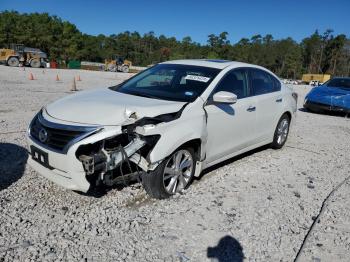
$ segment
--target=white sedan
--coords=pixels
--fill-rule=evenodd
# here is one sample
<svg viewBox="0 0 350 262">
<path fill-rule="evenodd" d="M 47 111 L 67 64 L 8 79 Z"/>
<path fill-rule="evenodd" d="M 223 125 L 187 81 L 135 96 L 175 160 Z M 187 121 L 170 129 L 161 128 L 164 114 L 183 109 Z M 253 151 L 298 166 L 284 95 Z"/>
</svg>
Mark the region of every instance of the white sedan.
<svg viewBox="0 0 350 262">
<path fill-rule="evenodd" d="M 178 60 L 158 64 L 134 76 L 120 85 L 98 90 L 80 92 L 63 98 L 44 107 L 33 119 L 28 129 L 28 143 L 31 156 L 29 163 L 36 171 L 50 180 L 68 189 L 85 192 L 99 185 L 110 185 L 127 182 L 139 178 L 149 195 L 156 198 L 166 198 L 188 187 L 194 176 L 198 176 L 202 170 L 237 155 L 269 143 L 274 148 L 281 148 L 286 142 L 291 122 L 294 118 L 297 108 L 297 96 L 292 90 L 282 84 L 276 75 L 262 67 L 243 63 L 221 60 Z"/>
</svg>

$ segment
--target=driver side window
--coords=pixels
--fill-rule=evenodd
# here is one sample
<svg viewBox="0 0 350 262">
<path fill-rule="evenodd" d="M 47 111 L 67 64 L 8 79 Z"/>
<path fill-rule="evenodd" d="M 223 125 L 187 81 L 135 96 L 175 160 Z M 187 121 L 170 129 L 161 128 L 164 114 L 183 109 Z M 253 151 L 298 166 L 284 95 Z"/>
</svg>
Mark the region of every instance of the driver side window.
<svg viewBox="0 0 350 262">
<path fill-rule="evenodd" d="M 245 69 L 236 69 L 227 73 L 221 80 L 217 86 L 215 90 L 215 94 L 216 93 L 220 91 L 224 91 L 233 93 L 238 96 L 237 97 L 238 99 L 247 97 L 248 95 L 247 80 L 247 73 Z"/>
<path fill-rule="evenodd" d="M 136 87 L 145 87 L 164 86 L 169 86 L 175 74 L 175 70 L 171 70 L 163 69 L 165 70 L 161 70 L 155 74 L 151 74 L 147 76 L 141 80 L 137 83 Z"/>
</svg>

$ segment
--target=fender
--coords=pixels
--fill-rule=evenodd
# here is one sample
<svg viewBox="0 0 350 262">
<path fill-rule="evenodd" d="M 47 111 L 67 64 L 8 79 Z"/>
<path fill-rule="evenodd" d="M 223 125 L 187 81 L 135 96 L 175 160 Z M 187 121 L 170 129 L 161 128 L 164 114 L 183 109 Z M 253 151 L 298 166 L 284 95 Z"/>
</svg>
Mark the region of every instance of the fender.
<svg viewBox="0 0 350 262">
<path fill-rule="evenodd" d="M 154 135 L 159 134 L 160 138 L 150 153 L 148 159 L 150 163 L 155 163 L 161 161 L 172 153 L 182 145 L 191 140 L 195 139 L 199 139 L 202 141 L 201 152 L 201 159 L 203 159 L 205 155 L 205 146 L 207 139 L 206 118 L 205 113 L 202 108 L 194 109 L 199 107 L 188 107 L 179 119 L 173 121 L 161 123 L 157 125 L 147 125 L 138 127 L 135 131 L 142 135 Z"/>
</svg>

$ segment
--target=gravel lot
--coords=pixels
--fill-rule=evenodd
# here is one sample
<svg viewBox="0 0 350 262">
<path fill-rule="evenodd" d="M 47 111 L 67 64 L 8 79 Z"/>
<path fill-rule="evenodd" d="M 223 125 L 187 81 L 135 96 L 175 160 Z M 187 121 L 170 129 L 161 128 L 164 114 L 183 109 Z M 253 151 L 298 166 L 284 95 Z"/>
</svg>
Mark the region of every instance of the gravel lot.
<svg viewBox="0 0 350 262">
<path fill-rule="evenodd" d="M 317 217 L 323 202 L 333 189 L 350 175 L 350 119 L 338 116 L 322 115 L 300 111 L 285 147 L 281 150 L 273 150 L 265 147 L 235 158 L 209 170 L 185 192 L 170 199 L 161 201 L 149 199 L 139 184 L 109 190 L 100 194 L 86 195 L 65 190 L 41 177 L 27 165 L 25 130 L 34 114 L 44 105 L 58 98 L 69 94 L 74 76 L 80 75 L 82 81 L 77 82 L 78 90 L 114 85 L 129 77 L 129 74 L 75 70 L 22 69 L 0 66 L 0 261 L 220 261 L 293 261 L 297 254 L 314 220 L 316 221 L 300 253 L 300 261 L 349 261 L 350 249 L 350 180 L 345 181 L 327 202 L 321 215 Z M 293 86 L 299 95 L 299 108 L 308 90 L 309 86 Z M 36 80 L 27 80 L 31 71 Z M 61 80 L 56 82 L 56 73 Z"/>
</svg>

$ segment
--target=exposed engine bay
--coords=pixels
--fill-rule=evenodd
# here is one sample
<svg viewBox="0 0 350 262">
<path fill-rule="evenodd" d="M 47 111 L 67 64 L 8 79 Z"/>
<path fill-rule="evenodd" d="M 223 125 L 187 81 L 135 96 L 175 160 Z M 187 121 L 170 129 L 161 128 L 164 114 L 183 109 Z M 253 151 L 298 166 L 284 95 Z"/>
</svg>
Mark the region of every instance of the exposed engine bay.
<svg viewBox="0 0 350 262">
<path fill-rule="evenodd" d="M 92 144 L 81 145 L 76 152 L 76 156 L 81 162 L 85 171 L 87 180 L 93 185 L 97 186 L 103 184 L 109 186 L 122 183 L 123 184 L 139 180 L 142 172 L 146 172 L 155 168 L 158 164 L 150 163 L 149 154 L 159 139 L 161 135 L 155 135 L 143 136 L 138 133 L 142 133 L 144 128 L 154 128 L 157 124 L 169 122 L 179 118 L 186 105 L 178 112 L 160 115 L 155 117 L 147 117 L 137 120 L 137 116 L 135 112 L 126 112 L 129 121 L 135 122 L 122 127 L 122 133 L 117 135 Z"/>
</svg>

